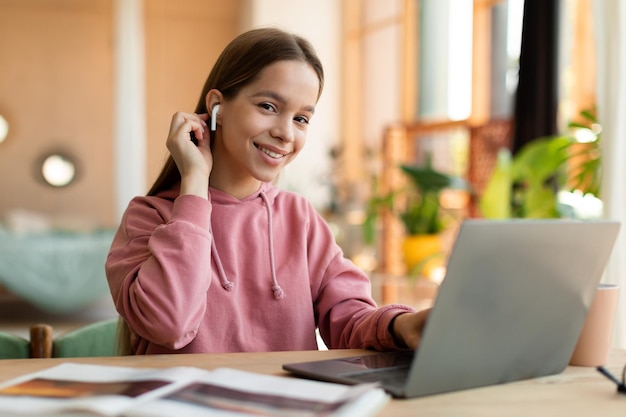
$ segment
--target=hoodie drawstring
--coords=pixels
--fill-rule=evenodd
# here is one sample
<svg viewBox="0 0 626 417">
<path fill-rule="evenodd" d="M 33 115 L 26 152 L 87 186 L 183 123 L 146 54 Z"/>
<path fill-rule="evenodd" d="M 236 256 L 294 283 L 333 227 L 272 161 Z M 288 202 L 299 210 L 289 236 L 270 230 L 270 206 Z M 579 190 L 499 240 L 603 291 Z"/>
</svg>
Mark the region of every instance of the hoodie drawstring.
<svg viewBox="0 0 626 417">
<path fill-rule="evenodd" d="M 271 207 L 268 199 L 264 192 L 261 192 L 260 195 L 265 203 L 266 209 L 268 216 L 268 240 L 270 260 L 270 264 L 273 286 L 272 284 L 272 289 L 274 296 L 275 300 L 280 300 L 285 298 L 285 294 L 278 282 L 277 279 L 275 268 L 274 245 L 273 240 L 273 228 Z"/>
<path fill-rule="evenodd" d="M 228 291 L 232 291 L 234 288 L 234 283 L 228 280 L 224 270 L 223 266 L 219 257 L 214 239 L 212 237 L 212 250 L 213 254 L 212 258 L 215 260 L 218 271 L 219 276 L 222 287 Z"/>
<path fill-rule="evenodd" d="M 268 217 L 268 239 L 269 249 L 270 265 L 272 280 L 272 289 L 273 295 L 276 300 L 280 300 L 285 298 L 285 294 L 278 282 L 276 274 L 274 253 L 273 232 L 272 212 L 268 197 L 267 197 L 263 191 L 260 195 L 264 201 Z M 211 243 L 213 256 L 212 257 L 215 261 L 217 267 L 221 285 L 226 291 L 232 291 L 235 285 L 232 281 L 228 280 L 219 256 L 214 239 L 213 238 Z"/>
</svg>

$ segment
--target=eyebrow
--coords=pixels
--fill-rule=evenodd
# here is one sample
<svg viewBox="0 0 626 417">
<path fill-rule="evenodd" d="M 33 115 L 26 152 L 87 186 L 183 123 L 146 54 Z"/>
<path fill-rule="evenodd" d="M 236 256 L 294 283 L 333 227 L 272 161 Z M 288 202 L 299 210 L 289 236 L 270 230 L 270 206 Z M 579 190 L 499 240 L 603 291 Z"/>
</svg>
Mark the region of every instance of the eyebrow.
<svg viewBox="0 0 626 417">
<path fill-rule="evenodd" d="M 284 97 L 277 93 L 273 91 L 269 90 L 262 90 L 252 95 L 252 97 L 268 97 L 273 99 L 279 102 L 284 105 L 288 102 L 287 101 Z M 308 112 L 313 113 L 315 112 L 315 107 L 313 106 L 305 106 L 301 109 Z"/>
</svg>

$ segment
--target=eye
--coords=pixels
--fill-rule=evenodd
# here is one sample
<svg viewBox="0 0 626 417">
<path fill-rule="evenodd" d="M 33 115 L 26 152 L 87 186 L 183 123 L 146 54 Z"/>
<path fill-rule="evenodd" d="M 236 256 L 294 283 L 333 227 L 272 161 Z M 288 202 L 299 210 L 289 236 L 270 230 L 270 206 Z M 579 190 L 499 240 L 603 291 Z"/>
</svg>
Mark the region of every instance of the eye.
<svg viewBox="0 0 626 417">
<path fill-rule="evenodd" d="M 307 117 L 301 116 L 296 116 L 294 119 L 297 123 L 304 124 L 308 125 L 309 124 L 309 120 Z"/>
<path fill-rule="evenodd" d="M 268 111 L 275 112 L 277 111 L 276 107 L 270 103 L 266 102 L 264 102 L 259 104 L 258 105 L 258 106 Z"/>
</svg>

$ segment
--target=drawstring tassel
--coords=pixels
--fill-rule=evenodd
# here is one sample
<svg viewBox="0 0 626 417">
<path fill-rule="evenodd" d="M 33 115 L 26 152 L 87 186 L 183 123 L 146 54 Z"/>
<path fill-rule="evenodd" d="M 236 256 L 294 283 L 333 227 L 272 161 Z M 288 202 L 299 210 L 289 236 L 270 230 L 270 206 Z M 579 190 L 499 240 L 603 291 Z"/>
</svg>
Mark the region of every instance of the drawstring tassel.
<svg viewBox="0 0 626 417">
<path fill-rule="evenodd" d="M 226 275 L 222 264 L 218 254 L 216 244 L 213 238 L 211 242 L 212 246 L 212 257 L 218 269 L 218 273 L 221 284 L 224 289 L 228 291 L 233 291 L 235 284 L 231 281 L 229 281 Z"/>
<path fill-rule="evenodd" d="M 279 300 L 286 298 L 283 290 L 278 284 L 274 284 L 272 288 L 274 295 L 274 299 Z"/>
</svg>

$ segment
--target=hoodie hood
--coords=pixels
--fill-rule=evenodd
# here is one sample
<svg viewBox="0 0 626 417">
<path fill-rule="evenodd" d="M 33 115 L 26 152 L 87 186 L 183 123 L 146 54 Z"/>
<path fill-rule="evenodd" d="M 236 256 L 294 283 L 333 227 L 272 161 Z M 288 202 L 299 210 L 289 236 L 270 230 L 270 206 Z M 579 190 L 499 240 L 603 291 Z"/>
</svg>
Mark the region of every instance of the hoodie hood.
<svg viewBox="0 0 626 417">
<path fill-rule="evenodd" d="M 265 194 L 271 204 L 273 204 L 274 200 L 279 193 L 280 189 L 275 186 L 271 183 L 263 182 L 257 191 L 242 199 L 239 199 L 227 193 L 211 187 L 209 187 L 209 198 L 213 204 L 227 205 L 230 204 L 241 204 L 261 198 L 261 193 Z M 159 192 L 156 196 L 162 198 L 173 201 L 180 195 L 180 182 L 177 185 L 167 190 Z"/>
<path fill-rule="evenodd" d="M 279 189 L 272 184 L 263 182 L 257 191 L 246 197 L 239 199 L 225 192 L 209 187 L 209 193 L 212 204 L 227 205 L 233 205 L 244 204 L 256 200 L 260 203 L 267 200 L 272 205 L 279 191 Z M 261 196 L 264 195 L 265 199 Z"/>
</svg>

